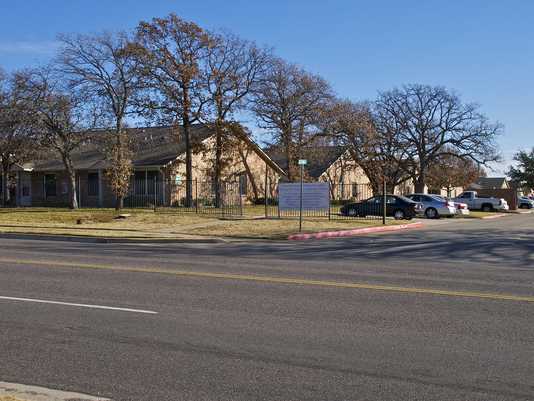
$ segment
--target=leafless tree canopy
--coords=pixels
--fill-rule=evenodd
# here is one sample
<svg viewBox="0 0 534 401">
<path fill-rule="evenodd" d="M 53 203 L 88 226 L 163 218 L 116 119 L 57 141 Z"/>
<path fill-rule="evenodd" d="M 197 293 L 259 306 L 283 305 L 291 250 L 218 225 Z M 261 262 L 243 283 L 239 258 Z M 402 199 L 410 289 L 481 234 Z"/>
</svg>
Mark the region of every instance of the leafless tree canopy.
<svg viewBox="0 0 534 401">
<path fill-rule="evenodd" d="M 398 138 L 397 144 L 406 150 L 407 172 L 414 179 L 417 192 L 424 192 L 429 167 L 444 155 L 451 154 L 463 159 L 469 159 L 479 164 L 484 164 L 499 160 L 499 154 L 497 150 L 496 139 L 503 129 L 499 123 L 491 123 L 479 110 L 477 105 L 463 103 L 457 95 L 443 88 L 423 85 L 408 85 L 403 88 L 381 93 L 375 104 L 376 118 L 380 130 Z"/>
<path fill-rule="evenodd" d="M 284 149 L 287 162 L 286 170 L 290 181 L 294 177 L 295 165 L 301 149 L 315 132 L 318 121 L 317 117 L 320 112 L 333 97 L 332 90 L 329 84 L 321 77 L 308 73 L 294 64 L 290 64 L 281 59 L 272 59 L 267 75 L 255 93 L 252 108 L 260 126 L 272 133 L 273 137 Z"/>
<path fill-rule="evenodd" d="M 97 36 L 60 36 L 62 46 L 57 60 L 58 68 L 65 76 L 71 88 L 81 91 L 89 95 L 93 102 L 97 103 L 106 122 L 105 126 L 110 128 L 113 137 L 114 143 L 112 152 L 106 152 L 110 159 L 112 170 L 116 168 L 121 171 L 110 172 L 110 177 L 121 177 L 131 174 L 131 162 L 128 158 L 131 153 L 128 142 L 124 140 L 124 127 L 126 116 L 131 112 L 132 100 L 138 87 L 138 58 L 135 51 L 136 47 L 126 33 L 115 34 L 105 33 Z M 112 185 L 117 198 L 116 209 L 122 208 L 124 196 L 128 191 L 129 180 L 120 180 Z"/>
</svg>

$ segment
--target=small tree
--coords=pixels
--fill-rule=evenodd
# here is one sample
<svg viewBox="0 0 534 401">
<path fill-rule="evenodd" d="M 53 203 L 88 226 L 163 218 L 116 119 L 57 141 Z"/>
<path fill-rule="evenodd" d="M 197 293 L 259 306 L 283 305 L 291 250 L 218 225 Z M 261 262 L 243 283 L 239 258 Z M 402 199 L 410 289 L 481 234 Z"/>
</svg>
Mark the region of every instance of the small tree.
<svg viewBox="0 0 534 401">
<path fill-rule="evenodd" d="M 520 187 L 530 192 L 534 187 L 534 147 L 529 151 L 531 152 L 522 150 L 515 154 L 514 159 L 517 163 L 517 167 L 510 167 L 508 173 L 507 172 L 508 177 Z"/>
<path fill-rule="evenodd" d="M 481 172 L 479 167 L 472 160 L 459 158 L 459 157 L 452 154 L 446 154 L 438 159 L 429 169 L 428 174 L 428 184 L 431 189 L 447 189 L 447 196 L 451 196 L 451 192 L 453 188 L 460 187 L 464 188 L 471 184 L 480 176 Z"/>
<path fill-rule="evenodd" d="M 124 130 L 114 136 L 106 138 L 103 147 L 106 158 L 110 163 L 110 167 L 105 171 L 105 175 L 108 181 L 110 188 L 118 199 L 124 199 L 128 194 L 133 167 L 132 162 L 133 153 L 132 148 L 131 139 Z M 121 202 L 120 208 L 124 207 Z"/>
</svg>

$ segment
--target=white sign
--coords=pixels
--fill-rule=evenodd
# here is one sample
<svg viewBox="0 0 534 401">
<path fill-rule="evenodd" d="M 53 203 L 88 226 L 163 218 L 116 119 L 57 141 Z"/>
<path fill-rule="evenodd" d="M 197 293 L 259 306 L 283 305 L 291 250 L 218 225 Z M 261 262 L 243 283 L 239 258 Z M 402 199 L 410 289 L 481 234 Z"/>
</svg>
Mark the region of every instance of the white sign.
<svg viewBox="0 0 534 401">
<path fill-rule="evenodd" d="M 303 210 L 329 210 L 329 183 L 303 183 L 303 197 L 302 202 L 303 206 Z M 279 207 L 280 211 L 289 210 L 300 210 L 300 183 L 281 183 L 279 186 Z"/>
<path fill-rule="evenodd" d="M 302 166 L 307 164 L 307 160 L 305 159 L 299 159 L 298 161 L 298 165 L 302 165 Z"/>
</svg>

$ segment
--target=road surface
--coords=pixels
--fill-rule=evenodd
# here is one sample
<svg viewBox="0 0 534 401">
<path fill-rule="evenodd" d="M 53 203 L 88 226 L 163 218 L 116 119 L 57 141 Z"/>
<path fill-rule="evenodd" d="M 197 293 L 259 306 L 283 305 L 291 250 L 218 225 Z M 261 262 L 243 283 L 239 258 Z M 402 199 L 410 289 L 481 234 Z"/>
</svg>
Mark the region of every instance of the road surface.
<svg viewBox="0 0 534 401">
<path fill-rule="evenodd" d="M 28 384 L 101 396 L 118 400 L 144 401 L 317 400 L 448 400 L 534 400 L 534 214 L 484 221 L 443 221 L 426 229 L 362 237 L 302 242 L 262 242 L 219 244 L 98 244 L 52 241 L 0 239 L 0 381 Z"/>
</svg>

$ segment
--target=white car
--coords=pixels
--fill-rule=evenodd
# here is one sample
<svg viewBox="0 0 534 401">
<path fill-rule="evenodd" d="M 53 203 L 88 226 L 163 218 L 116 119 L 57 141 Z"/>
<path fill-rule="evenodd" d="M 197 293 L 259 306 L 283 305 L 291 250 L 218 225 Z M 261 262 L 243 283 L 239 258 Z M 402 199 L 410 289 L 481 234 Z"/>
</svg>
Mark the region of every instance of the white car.
<svg viewBox="0 0 534 401">
<path fill-rule="evenodd" d="M 429 194 L 420 194 L 411 194 L 407 196 L 410 199 L 423 205 L 423 209 L 422 211 L 425 216 L 430 219 L 434 219 L 442 217 L 453 217 L 456 213 L 456 208 L 453 203 L 444 198 L 435 195 Z"/>
<path fill-rule="evenodd" d="M 466 215 L 470 215 L 470 211 L 468 206 L 466 203 L 458 202 L 454 202 L 451 200 L 443 196 L 439 195 L 434 195 L 436 196 L 444 200 L 444 201 L 448 201 L 453 202 L 454 205 L 456 209 L 456 214 L 459 215 L 465 216 Z"/>
</svg>

